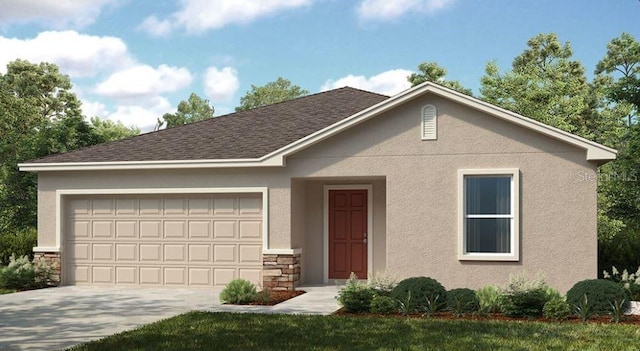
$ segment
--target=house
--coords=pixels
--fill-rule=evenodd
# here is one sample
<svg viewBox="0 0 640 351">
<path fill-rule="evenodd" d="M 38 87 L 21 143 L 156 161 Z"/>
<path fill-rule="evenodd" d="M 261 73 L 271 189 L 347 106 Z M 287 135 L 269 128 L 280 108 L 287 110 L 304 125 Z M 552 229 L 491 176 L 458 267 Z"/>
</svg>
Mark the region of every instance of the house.
<svg viewBox="0 0 640 351">
<path fill-rule="evenodd" d="M 505 282 L 511 272 L 544 272 L 549 284 L 565 292 L 577 281 L 597 276 L 596 167 L 615 158 L 617 151 L 432 83 L 426 83 L 390 97 L 351 88 L 336 89 L 285 102 L 31 161 L 20 165 L 20 170 L 38 172 L 38 245 L 34 250 L 36 255 L 61 264 L 61 284 L 156 286 L 221 286 L 238 277 L 278 289 L 290 289 L 300 284 L 321 284 L 347 278 L 352 271 L 362 278 L 379 271 L 399 277 L 431 276 L 450 288 L 463 287 L 478 288 L 486 284 Z"/>
</svg>

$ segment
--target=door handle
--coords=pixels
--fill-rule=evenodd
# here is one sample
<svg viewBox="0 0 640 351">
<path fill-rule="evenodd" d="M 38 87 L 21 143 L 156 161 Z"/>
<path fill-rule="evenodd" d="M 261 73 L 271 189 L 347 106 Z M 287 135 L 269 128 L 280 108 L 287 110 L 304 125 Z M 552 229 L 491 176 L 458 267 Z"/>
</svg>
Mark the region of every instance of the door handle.
<svg viewBox="0 0 640 351">
<path fill-rule="evenodd" d="M 367 242 L 367 238 L 365 238 L 362 240 L 364 241 L 362 242 L 366 244 Z"/>
</svg>

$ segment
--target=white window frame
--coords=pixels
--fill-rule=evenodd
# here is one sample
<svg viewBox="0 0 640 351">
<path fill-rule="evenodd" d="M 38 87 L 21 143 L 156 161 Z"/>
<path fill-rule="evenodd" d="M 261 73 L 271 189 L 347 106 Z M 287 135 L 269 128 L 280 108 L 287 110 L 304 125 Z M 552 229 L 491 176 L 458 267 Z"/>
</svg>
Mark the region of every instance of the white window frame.
<svg viewBox="0 0 640 351">
<path fill-rule="evenodd" d="M 519 239 L 520 235 L 519 230 L 520 227 L 519 222 L 519 194 L 520 190 L 519 181 L 519 169 L 513 168 L 507 169 L 458 169 L 458 260 L 493 261 L 519 261 L 520 246 Z M 476 253 L 466 252 L 466 203 L 465 176 L 507 176 L 511 177 L 511 210 L 509 215 L 488 215 L 488 218 L 495 218 L 500 217 L 507 218 L 511 218 L 510 239 L 510 252 L 506 253 Z M 482 218 L 484 215 L 475 215 L 471 218 Z"/>
</svg>

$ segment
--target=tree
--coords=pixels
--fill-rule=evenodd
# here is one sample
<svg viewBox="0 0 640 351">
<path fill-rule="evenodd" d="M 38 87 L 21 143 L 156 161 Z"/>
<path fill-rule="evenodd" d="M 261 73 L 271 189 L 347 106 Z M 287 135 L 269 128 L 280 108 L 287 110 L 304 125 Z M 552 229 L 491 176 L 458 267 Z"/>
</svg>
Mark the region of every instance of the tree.
<svg viewBox="0 0 640 351">
<path fill-rule="evenodd" d="M 242 111 L 268 105 L 290 100 L 307 95 L 310 93 L 306 90 L 297 85 L 293 85 L 292 82 L 279 76 L 276 81 L 270 82 L 262 86 L 251 85 L 251 91 L 248 91 L 240 100 L 240 106 L 236 107 L 236 112 Z"/>
<path fill-rule="evenodd" d="M 636 124 L 630 126 L 620 145 L 618 158 L 607 164 L 605 170 L 601 170 L 598 186 L 603 206 L 599 209 L 602 213 L 599 217 L 604 217 L 604 225 L 599 224 L 599 270 L 608 269 L 613 265 L 621 269 L 636 270 L 640 265 L 640 124 Z"/>
<path fill-rule="evenodd" d="M 488 63 L 485 69 L 485 74 L 481 79 L 481 90 L 482 98 L 486 101 L 550 125 L 588 138 L 592 136 L 592 131 L 588 130 L 584 112 L 588 106 L 589 86 L 586 79 L 585 70 L 580 62 L 572 59 L 572 50 L 569 43 L 561 44 L 555 34 L 540 34 L 527 41 L 528 48 L 513 60 L 512 71 L 501 74 L 495 61 Z"/>
<path fill-rule="evenodd" d="M 209 100 L 203 98 L 194 93 L 191 93 L 188 99 L 181 101 L 178 105 L 177 111 L 174 113 L 166 113 L 162 116 L 162 120 L 158 118 L 158 123 L 155 129 L 157 130 L 166 124 L 166 128 L 169 128 L 211 118 L 213 117 L 215 111 L 214 107 L 210 105 Z"/>
<path fill-rule="evenodd" d="M 425 62 L 418 65 L 418 69 L 421 73 L 413 73 L 407 78 L 413 87 L 428 81 L 436 83 L 470 96 L 473 95 L 471 90 L 462 86 L 462 84 L 457 81 L 453 81 L 445 80 L 446 73 L 446 69 L 433 62 Z"/>
<path fill-rule="evenodd" d="M 98 117 L 92 117 L 90 120 L 93 131 L 97 138 L 100 143 L 112 141 L 122 139 L 140 134 L 140 129 L 134 126 L 130 127 L 125 126 L 121 121 L 116 122 L 109 120 L 104 120 Z"/>
<path fill-rule="evenodd" d="M 56 153 L 64 152 L 110 140 L 121 136 L 116 133 L 108 134 L 106 124 L 97 128 L 86 122 L 80 108 L 81 103 L 72 91 L 72 84 L 68 77 L 60 73 L 56 65 L 49 63 L 34 64 L 24 60 L 16 60 L 8 64 L 6 74 L 0 74 L 0 150 L 1 163 L 0 168 L 0 236 L 11 232 L 35 227 L 37 220 L 37 174 L 20 172 L 17 165 L 22 162 Z"/>
<path fill-rule="evenodd" d="M 67 151 L 73 148 L 85 146 L 93 142 L 93 138 L 90 127 L 83 119 L 80 107 L 80 102 L 71 90 L 72 86 L 68 77 L 59 73 L 57 65 L 46 63 L 34 64 L 23 60 L 17 60 L 8 64 L 6 74 L 0 76 L 0 133 L 3 137 L 0 143 L 0 156 L 3 160 L 0 173 L 0 230 L 11 228 L 26 228 L 36 225 L 36 175 L 20 173 L 17 166 L 19 162 L 46 155 L 50 153 Z"/>
<path fill-rule="evenodd" d="M 640 263 L 640 126 L 637 122 L 637 115 L 640 108 L 640 44 L 630 34 L 624 33 L 608 43 L 606 56 L 597 64 L 595 71 L 597 78 L 605 82 L 603 90 L 613 108 L 624 109 L 626 118 L 626 128 L 616 147 L 619 151 L 617 159 L 601 167 L 599 182 L 599 258 L 600 270 L 609 269 L 613 265 L 623 268 L 636 270 Z"/>
<path fill-rule="evenodd" d="M 595 74 L 601 74 L 605 73 L 609 74 L 616 73 L 619 77 L 616 81 L 612 83 L 608 91 L 608 96 L 614 101 L 620 103 L 629 103 L 635 106 L 636 115 L 640 109 L 640 43 L 636 41 L 634 37 L 627 33 L 623 33 L 620 37 L 614 39 L 608 43 L 607 47 L 608 51 L 604 58 L 597 63 Z M 631 125 L 633 121 L 633 113 L 628 114 L 628 125 Z"/>
</svg>

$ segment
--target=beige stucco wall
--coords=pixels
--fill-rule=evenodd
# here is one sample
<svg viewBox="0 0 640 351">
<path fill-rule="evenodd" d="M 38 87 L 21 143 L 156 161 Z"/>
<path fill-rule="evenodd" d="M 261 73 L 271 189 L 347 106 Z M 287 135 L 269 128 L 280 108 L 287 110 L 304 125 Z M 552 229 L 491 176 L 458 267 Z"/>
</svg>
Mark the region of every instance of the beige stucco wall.
<svg viewBox="0 0 640 351">
<path fill-rule="evenodd" d="M 448 288 L 465 287 L 476 288 L 489 283 L 505 283 L 509 274 L 525 269 L 531 273 L 543 271 L 551 285 L 564 291 L 578 280 L 595 277 L 597 268 L 596 211 L 596 181 L 582 181 L 584 174 L 594 172 L 596 165 L 586 161 L 584 151 L 433 96 L 425 96 L 289 157 L 285 168 L 180 170 L 169 171 L 47 172 L 39 175 L 39 246 L 55 246 L 55 189 L 94 188 L 156 188 L 237 187 L 260 186 L 269 188 L 269 232 L 271 248 L 303 247 L 303 280 L 316 283 L 321 273 L 322 246 L 318 246 L 318 232 L 322 226 L 322 185 L 328 182 L 345 183 L 338 178 L 367 177 L 366 181 L 374 186 L 374 227 L 376 234 L 384 232 L 385 241 L 375 240 L 374 255 L 374 270 L 384 269 L 399 277 L 422 275 L 436 278 Z M 467 168 L 518 168 L 520 172 L 520 226 L 521 248 L 519 262 L 462 262 L 457 259 L 457 170 Z M 438 141 L 420 140 L 420 109 L 429 102 L 438 108 Z"/>
</svg>

